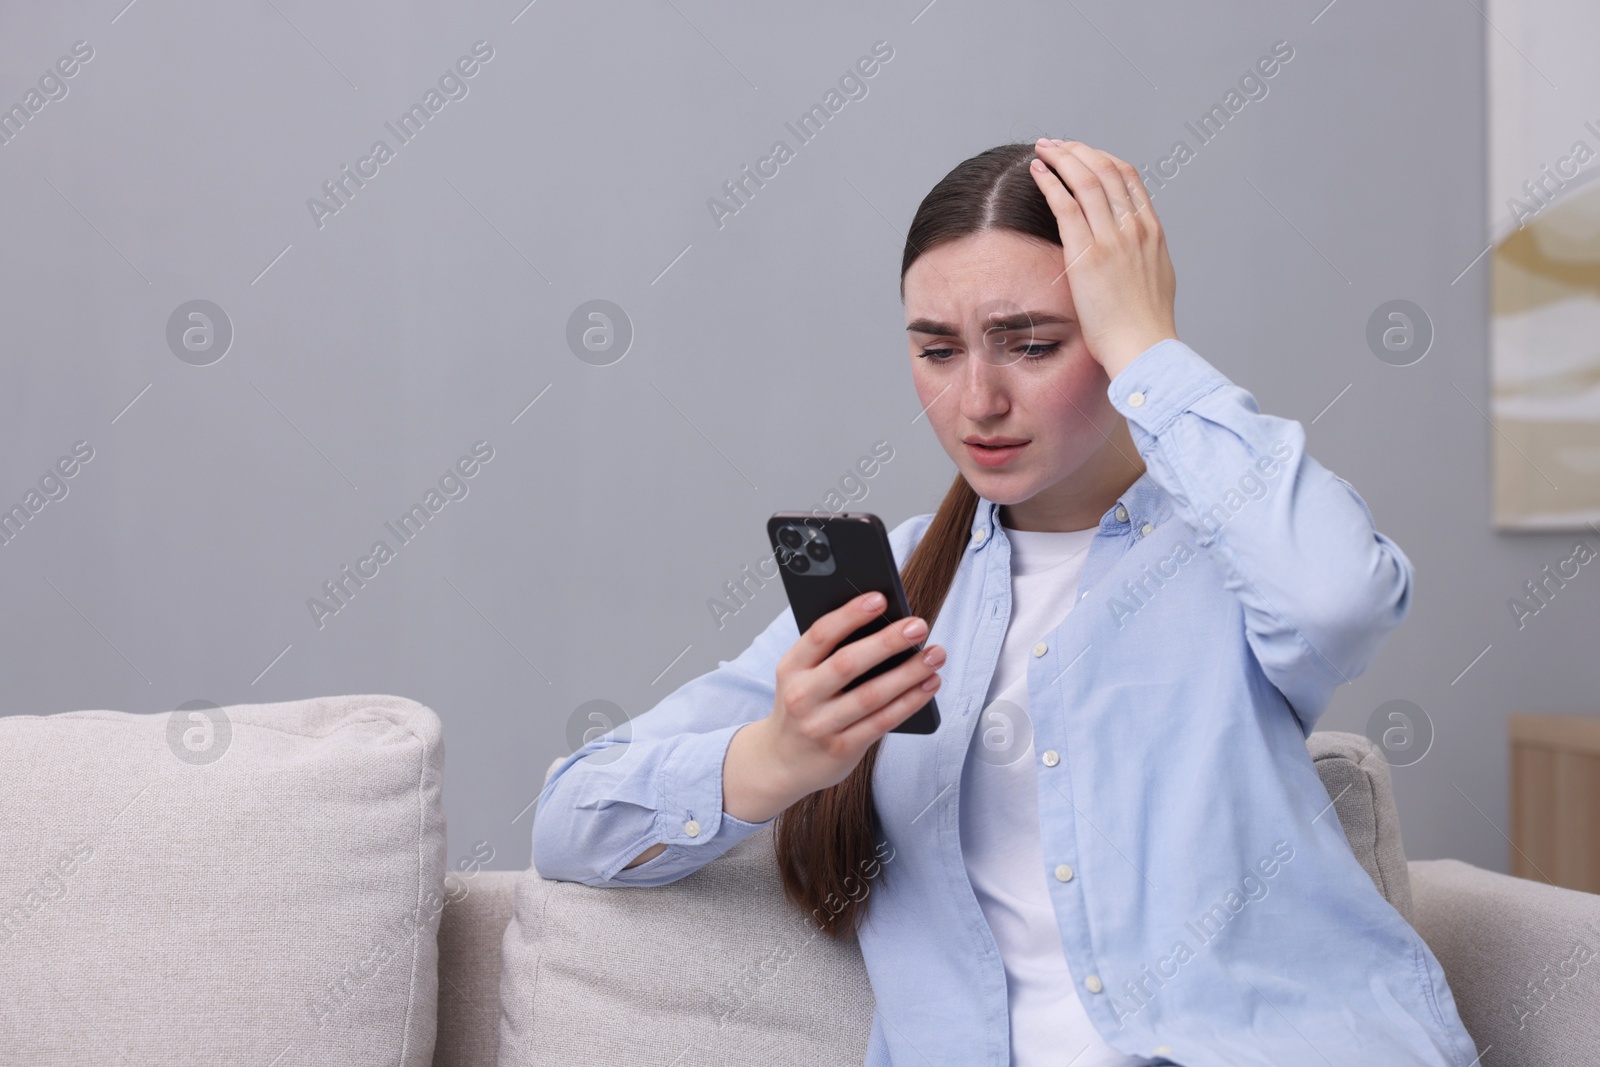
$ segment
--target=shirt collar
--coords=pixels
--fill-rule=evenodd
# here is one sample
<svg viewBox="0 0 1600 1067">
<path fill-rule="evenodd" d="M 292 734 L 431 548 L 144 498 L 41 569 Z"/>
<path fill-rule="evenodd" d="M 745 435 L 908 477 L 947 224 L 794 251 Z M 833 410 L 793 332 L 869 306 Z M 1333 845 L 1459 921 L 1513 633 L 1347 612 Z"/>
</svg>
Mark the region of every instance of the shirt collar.
<svg viewBox="0 0 1600 1067">
<path fill-rule="evenodd" d="M 1158 525 L 1172 513 L 1171 500 L 1146 469 L 1118 498 L 1100 518 L 1099 530 L 1113 533 L 1140 529 L 1144 524 Z M 977 547 L 987 543 L 1000 526 L 998 515 L 999 504 L 980 495 L 971 527 L 969 546 Z"/>
</svg>

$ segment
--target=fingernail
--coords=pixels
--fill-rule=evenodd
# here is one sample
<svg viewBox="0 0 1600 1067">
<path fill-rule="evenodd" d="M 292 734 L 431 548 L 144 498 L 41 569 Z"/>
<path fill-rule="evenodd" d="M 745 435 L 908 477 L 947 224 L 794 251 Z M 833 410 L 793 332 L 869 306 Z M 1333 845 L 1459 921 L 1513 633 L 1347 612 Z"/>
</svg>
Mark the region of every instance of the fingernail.
<svg viewBox="0 0 1600 1067">
<path fill-rule="evenodd" d="M 925 651 L 922 657 L 925 663 L 936 668 L 944 661 L 944 649 L 936 646 Z"/>
<path fill-rule="evenodd" d="M 927 624 L 922 618 L 915 618 L 902 625 L 902 633 L 911 640 L 917 640 L 927 633 Z"/>
<path fill-rule="evenodd" d="M 881 593 L 874 592 L 866 595 L 861 604 L 862 610 L 873 611 L 881 609 L 885 603 L 885 599 Z"/>
<path fill-rule="evenodd" d="M 939 686 L 940 682 L 940 675 L 934 674 L 921 685 L 922 691 L 931 691 Z"/>
</svg>

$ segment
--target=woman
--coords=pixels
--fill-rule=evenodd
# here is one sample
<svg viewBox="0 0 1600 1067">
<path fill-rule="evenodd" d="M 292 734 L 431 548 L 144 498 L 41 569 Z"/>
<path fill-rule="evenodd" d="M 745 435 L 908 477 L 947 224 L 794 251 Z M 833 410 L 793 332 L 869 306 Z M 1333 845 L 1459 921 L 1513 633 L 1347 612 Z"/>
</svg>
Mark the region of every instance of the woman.
<svg viewBox="0 0 1600 1067">
<path fill-rule="evenodd" d="M 867 1064 L 1288 1065 L 1467 1067 L 1478 1060 L 1438 961 L 1354 858 L 1304 743 L 1337 686 L 1363 673 L 1409 607 L 1413 568 L 1350 485 L 1306 455 L 1301 425 L 1273 416 L 1175 336 L 1173 270 L 1150 199 L 1133 166 L 1080 142 L 997 146 L 960 164 L 922 200 L 908 235 L 901 273 L 913 380 L 935 434 L 961 472 L 936 512 L 903 521 L 890 534 L 915 619 L 840 646 L 880 602 L 858 597 L 800 635 L 787 609 L 737 658 L 689 682 L 617 735 L 596 739 L 560 765 L 542 793 L 534 831 L 534 862 L 544 876 L 596 885 L 654 885 L 680 879 L 771 822 L 786 894 L 834 935 L 857 933 L 876 1000 Z M 935 735 L 889 734 L 933 693 L 945 717 Z M 923 654 L 846 693 L 847 680 L 928 636 Z"/>
</svg>

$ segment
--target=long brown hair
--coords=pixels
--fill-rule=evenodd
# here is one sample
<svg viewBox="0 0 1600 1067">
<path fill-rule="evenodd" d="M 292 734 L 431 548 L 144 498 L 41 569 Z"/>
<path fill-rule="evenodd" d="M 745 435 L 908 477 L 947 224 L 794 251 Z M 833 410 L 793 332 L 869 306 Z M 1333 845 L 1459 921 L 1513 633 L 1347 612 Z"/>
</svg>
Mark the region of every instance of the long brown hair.
<svg viewBox="0 0 1600 1067">
<path fill-rule="evenodd" d="M 779 814 L 774 830 L 774 844 L 786 898 L 811 914 L 830 938 L 858 932 L 875 878 L 887 878 L 893 855 L 879 852 L 879 822 L 872 798 L 872 777 L 880 740 L 869 747 L 854 770 L 838 784 L 809 794 Z M 900 291 L 903 302 L 905 273 L 921 254 L 943 243 L 991 229 L 1006 229 L 1061 245 L 1055 215 L 1026 168 L 1036 152 L 1030 143 L 998 145 L 958 164 L 922 199 L 910 226 L 903 254 Z M 979 497 L 962 475 L 958 474 L 901 573 L 911 613 L 926 620 L 931 629 L 962 560 Z M 947 713 L 944 729 L 956 728 Z"/>
</svg>

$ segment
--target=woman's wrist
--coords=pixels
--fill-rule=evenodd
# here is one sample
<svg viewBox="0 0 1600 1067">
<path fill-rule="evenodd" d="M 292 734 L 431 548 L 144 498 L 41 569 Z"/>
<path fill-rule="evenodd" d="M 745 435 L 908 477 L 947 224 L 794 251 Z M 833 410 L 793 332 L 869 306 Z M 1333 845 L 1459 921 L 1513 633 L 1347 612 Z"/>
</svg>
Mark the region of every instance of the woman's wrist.
<svg viewBox="0 0 1600 1067">
<path fill-rule="evenodd" d="M 770 717 L 748 723 L 735 732 L 730 741 L 723 765 L 723 811 L 737 818 L 752 823 L 766 822 L 806 794 L 790 782 L 770 743 Z"/>
<path fill-rule="evenodd" d="M 1109 379 L 1114 379 L 1143 353 L 1164 340 L 1177 339 L 1174 331 L 1170 330 L 1153 329 L 1143 331 L 1115 341 L 1108 344 L 1104 357 L 1100 361 Z"/>
</svg>

